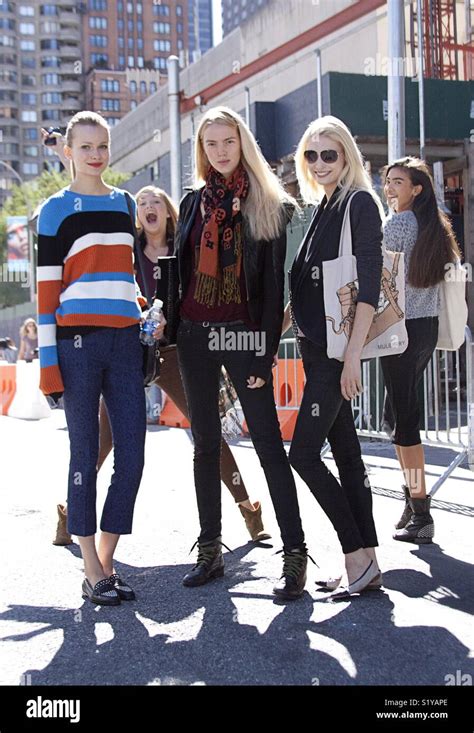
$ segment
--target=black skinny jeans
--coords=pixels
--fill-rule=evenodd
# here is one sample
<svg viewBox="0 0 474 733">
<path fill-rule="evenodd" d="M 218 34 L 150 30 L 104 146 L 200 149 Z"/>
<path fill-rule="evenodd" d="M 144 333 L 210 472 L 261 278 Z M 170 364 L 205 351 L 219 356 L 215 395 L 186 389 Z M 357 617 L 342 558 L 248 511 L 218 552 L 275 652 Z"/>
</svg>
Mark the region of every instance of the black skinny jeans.
<svg viewBox="0 0 474 733">
<path fill-rule="evenodd" d="M 393 356 L 386 356 L 381 359 L 381 365 L 387 393 L 384 405 L 384 422 L 391 432 L 392 443 L 402 447 L 408 447 L 421 444 L 420 433 L 420 413 L 418 389 L 423 378 L 423 374 L 430 361 L 437 344 L 438 336 L 438 316 L 412 319 L 406 319 L 406 325 L 408 336 L 408 346 L 404 353 Z"/>
<path fill-rule="evenodd" d="M 290 463 L 306 483 L 334 526 L 345 555 L 361 548 L 375 547 L 378 543 L 372 512 L 372 499 L 370 486 L 361 455 L 360 445 L 356 432 L 350 403 L 342 397 L 340 383 L 343 364 L 335 359 L 329 359 L 324 349 L 303 338 L 300 343 L 306 379 L 306 383 L 289 455 Z M 339 482 L 331 473 L 321 458 L 321 449 L 327 437 L 339 472 Z"/>
<path fill-rule="evenodd" d="M 295 482 L 283 444 L 275 405 L 271 378 L 262 388 L 248 389 L 247 382 L 256 351 L 248 349 L 211 350 L 209 337 L 212 330 L 211 326 L 205 327 L 198 323 L 180 322 L 177 339 L 178 357 L 189 411 L 194 445 L 194 474 L 201 531 L 199 542 L 210 542 L 221 535 L 221 486 L 220 465 L 221 443 L 221 424 L 218 407 L 219 377 L 222 364 L 226 368 L 237 392 L 254 446 L 265 474 L 284 546 L 287 551 L 304 545 L 304 536 L 301 524 Z M 249 331 L 244 324 L 225 327 L 225 332 Z"/>
</svg>

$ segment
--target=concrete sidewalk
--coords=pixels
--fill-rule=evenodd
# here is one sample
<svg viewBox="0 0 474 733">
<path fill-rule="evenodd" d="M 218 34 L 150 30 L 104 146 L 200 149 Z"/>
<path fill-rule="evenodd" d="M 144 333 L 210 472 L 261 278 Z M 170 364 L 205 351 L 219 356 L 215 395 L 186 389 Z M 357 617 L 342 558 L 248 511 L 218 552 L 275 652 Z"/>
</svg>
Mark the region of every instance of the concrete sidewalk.
<svg viewBox="0 0 474 733">
<path fill-rule="evenodd" d="M 243 519 L 223 487 L 224 542 L 235 552 L 225 554 L 226 576 L 196 590 L 184 588 L 180 580 L 195 558 L 188 555 L 198 530 L 192 471 L 192 446 L 189 431 L 157 427 L 148 430 L 145 471 L 137 503 L 133 535 L 121 539 L 117 555 L 119 571 L 137 591 L 137 601 L 114 608 L 96 607 L 81 598 L 82 564 L 76 544 L 67 548 L 53 547 L 56 503 L 65 499 L 68 458 L 68 438 L 63 411 L 56 410 L 48 420 L 29 422 L 0 417 L 2 468 L 0 475 L 1 519 L 1 577 L 0 636 L 2 640 L 0 685 L 178 684 L 265 685 L 443 685 L 466 674 L 474 677 L 472 613 L 474 609 L 472 574 L 473 547 L 474 473 L 458 467 L 432 501 L 436 528 L 435 545 L 419 546 L 392 541 L 391 534 L 402 508 L 401 477 L 390 444 L 362 443 L 372 487 L 385 589 L 339 603 L 327 602 L 325 594 L 316 590 L 314 580 L 337 572 L 342 558 L 334 530 L 306 487 L 299 480 L 298 489 L 308 548 L 320 568 L 310 565 L 307 591 L 301 600 L 286 605 L 275 602 L 271 589 L 281 570 L 280 542 L 274 514 L 258 459 L 249 441 L 237 441 L 232 445 L 252 499 L 261 499 L 266 527 L 274 539 L 259 546 L 248 543 Z M 427 452 L 429 486 L 433 484 L 453 454 L 429 448 Z M 110 456 L 99 475 L 99 497 L 103 500 L 113 465 Z"/>
</svg>

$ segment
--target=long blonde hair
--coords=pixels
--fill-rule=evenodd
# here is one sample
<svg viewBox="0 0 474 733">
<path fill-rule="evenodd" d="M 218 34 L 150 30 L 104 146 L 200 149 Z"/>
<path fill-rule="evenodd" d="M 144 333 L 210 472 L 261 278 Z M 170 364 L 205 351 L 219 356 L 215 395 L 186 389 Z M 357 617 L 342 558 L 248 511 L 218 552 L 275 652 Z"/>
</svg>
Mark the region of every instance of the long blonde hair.
<svg viewBox="0 0 474 733">
<path fill-rule="evenodd" d="M 206 127 L 213 123 L 228 125 L 237 129 L 241 146 L 241 162 L 249 177 L 249 193 L 242 206 L 242 214 L 248 224 L 252 237 L 256 240 L 272 240 L 279 236 L 286 223 L 283 204 L 287 203 L 297 207 L 296 201 L 287 193 L 265 159 L 250 129 L 239 114 L 224 106 L 218 106 L 207 111 L 201 120 L 196 133 L 195 146 L 195 171 L 194 184 L 196 188 L 201 187 L 205 182 L 210 163 L 203 146 L 203 137 Z"/>
<path fill-rule="evenodd" d="M 324 135 L 337 142 L 342 146 L 344 152 L 345 164 L 337 183 L 342 189 L 336 194 L 335 201 L 339 208 L 346 197 L 352 190 L 365 190 L 373 197 L 383 220 L 385 216 L 384 209 L 379 197 L 373 187 L 370 176 L 364 166 L 362 154 L 355 141 L 348 127 L 339 119 L 331 115 L 327 115 L 317 119 L 309 124 L 302 137 L 295 153 L 295 162 L 296 172 L 302 198 L 308 203 L 318 203 L 324 195 L 324 189 L 315 180 L 305 159 L 304 154 L 310 138 Z"/>
<path fill-rule="evenodd" d="M 142 187 L 135 195 L 135 199 L 137 203 L 140 196 L 148 194 L 152 194 L 161 198 L 165 204 L 168 216 L 166 226 L 166 235 L 167 239 L 174 238 L 176 230 L 178 215 L 178 211 L 177 206 L 165 190 L 152 185 Z M 136 225 L 139 235 L 144 230 L 137 216 Z"/>
<path fill-rule="evenodd" d="M 67 126 L 65 136 L 67 147 L 72 147 L 73 134 L 74 128 L 78 125 L 89 125 L 103 127 L 106 131 L 110 141 L 110 127 L 106 119 L 101 114 L 87 110 L 76 113 L 70 120 Z M 70 173 L 73 180 L 74 180 L 76 173 L 73 161 L 71 159 L 70 163 L 71 169 Z"/>
</svg>

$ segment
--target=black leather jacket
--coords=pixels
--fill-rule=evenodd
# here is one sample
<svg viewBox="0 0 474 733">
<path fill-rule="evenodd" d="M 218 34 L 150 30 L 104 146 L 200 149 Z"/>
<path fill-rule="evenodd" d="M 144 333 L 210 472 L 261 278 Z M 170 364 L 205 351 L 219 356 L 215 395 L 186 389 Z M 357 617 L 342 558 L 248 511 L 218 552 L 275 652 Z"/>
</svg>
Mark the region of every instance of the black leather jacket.
<svg viewBox="0 0 474 733">
<path fill-rule="evenodd" d="M 243 263 L 247 294 L 247 304 L 250 318 L 265 334 L 265 354 L 255 357 L 248 376 L 260 377 L 266 380 L 270 377 L 273 359 L 279 345 L 284 307 L 284 268 L 286 253 L 286 227 L 275 241 L 253 241 L 244 218 L 243 225 Z M 179 281 L 179 295 L 181 303 L 189 285 L 192 266 L 190 248 L 185 246 L 190 233 L 200 204 L 202 188 L 186 193 L 180 203 L 179 216 L 175 239 L 175 253 L 178 259 Z M 293 213 L 293 207 L 284 205 L 289 221 Z"/>
</svg>

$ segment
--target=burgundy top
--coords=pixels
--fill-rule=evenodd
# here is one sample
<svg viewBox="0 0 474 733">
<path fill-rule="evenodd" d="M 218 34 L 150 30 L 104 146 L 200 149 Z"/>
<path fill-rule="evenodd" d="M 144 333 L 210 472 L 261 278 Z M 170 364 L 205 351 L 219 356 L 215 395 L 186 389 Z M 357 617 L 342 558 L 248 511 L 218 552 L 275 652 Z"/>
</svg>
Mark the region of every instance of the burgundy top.
<svg viewBox="0 0 474 733">
<path fill-rule="evenodd" d="M 187 242 L 184 247 L 191 247 L 192 271 L 189 286 L 182 303 L 180 311 L 181 317 L 191 321 L 217 323 L 241 320 L 252 329 L 257 327 L 251 323 L 247 306 L 247 298 L 244 269 L 242 264 L 240 276 L 240 283 L 241 303 L 223 303 L 219 305 L 209 306 L 197 302 L 194 297 L 197 279 L 196 274 L 196 250 L 200 245 L 203 223 L 202 213 L 199 208 Z"/>
</svg>

